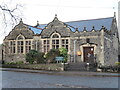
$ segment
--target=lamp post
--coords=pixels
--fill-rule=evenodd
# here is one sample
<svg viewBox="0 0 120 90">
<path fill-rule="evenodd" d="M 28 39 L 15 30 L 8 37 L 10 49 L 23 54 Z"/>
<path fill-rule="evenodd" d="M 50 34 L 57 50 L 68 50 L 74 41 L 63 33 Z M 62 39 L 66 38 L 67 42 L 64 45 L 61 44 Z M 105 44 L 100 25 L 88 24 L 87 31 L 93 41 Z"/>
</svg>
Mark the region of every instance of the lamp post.
<svg viewBox="0 0 120 90">
<path fill-rule="evenodd" d="M 2 65 L 4 62 L 4 49 L 3 51 L 4 47 L 3 49 L 4 45 L 2 43 L 1 49 L 2 47 Z"/>
<path fill-rule="evenodd" d="M 35 45 L 36 48 L 36 52 L 37 50 L 37 40 L 36 43 L 36 47 Z"/>
<path fill-rule="evenodd" d="M 75 59 L 76 55 L 76 41 L 78 40 L 74 40 L 74 64 L 76 61 L 76 57 Z"/>
</svg>

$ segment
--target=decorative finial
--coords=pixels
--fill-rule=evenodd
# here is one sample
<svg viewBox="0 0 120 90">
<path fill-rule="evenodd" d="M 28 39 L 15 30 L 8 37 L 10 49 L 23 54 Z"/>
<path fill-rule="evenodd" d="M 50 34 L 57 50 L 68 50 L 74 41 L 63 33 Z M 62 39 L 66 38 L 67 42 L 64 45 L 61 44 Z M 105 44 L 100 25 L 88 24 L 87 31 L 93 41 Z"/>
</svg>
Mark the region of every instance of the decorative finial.
<svg viewBox="0 0 120 90">
<path fill-rule="evenodd" d="M 39 21 L 37 19 L 37 25 L 39 25 Z"/>
<path fill-rule="evenodd" d="M 18 23 L 23 23 L 22 18 L 20 18 L 20 22 Z"/>
<path fill-rule="evenodd" d="M 116 18 L 116 12 L 114 12 L 114 18 Z"/>
<path fill-rule="evenodd" d="M 105 30 L 105 27 L 103 25 L 101 29 Z"/>
<path fill-rule="evenodd" d="M 56 13 L 55 16 L 55 17 L 53 21 L 57 21 L 58 20 L 57 15 Z"/>
<path fill-rule="evenodd" d="M 83 31 L 87 31 L 85 26 L 83 30 Z"/>
<path fill-rule="evenodd" d="M 55 14 L 55 17 L 57 17 L 57 14 Z"/>
<path fill-rule="evenodd" d="M 76 32 L 79 32 L 78 28 L 76 28 Z"/>
<path fill-rule="evenodd" d="M 95 27 L 93 26 L 92 30 L 95 30 Z"/>
</svg>

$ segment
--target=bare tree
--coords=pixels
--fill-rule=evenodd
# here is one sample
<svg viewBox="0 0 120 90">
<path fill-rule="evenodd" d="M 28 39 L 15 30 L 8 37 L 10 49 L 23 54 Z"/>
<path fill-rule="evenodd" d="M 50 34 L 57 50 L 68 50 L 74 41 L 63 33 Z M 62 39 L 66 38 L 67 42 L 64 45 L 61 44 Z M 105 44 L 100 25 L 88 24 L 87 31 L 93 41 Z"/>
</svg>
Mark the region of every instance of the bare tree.
<svg viewBox="0 0 120 90">
<path fill-rule="evenodd" d="M 21 13 L 20 9 L 22 6 L 23 5 L 17 4 L 13 7 L 11 8 L 9 4 L 2 4 L 4 5 L 0 4 L 0 15 L 2 18 L 2 20 L 4 23 L 6 27 L 8 24 L 8 22 L 11 22 L 12 27 L 13 26 L 18 22 L 21 17 L 19 16 L 23 14 Z M 8 20 L 8 18 L 9 18 L 9 19 Z M 10 23 L 9 23 L 9 24 L 10 24 Z"/>
</svg>

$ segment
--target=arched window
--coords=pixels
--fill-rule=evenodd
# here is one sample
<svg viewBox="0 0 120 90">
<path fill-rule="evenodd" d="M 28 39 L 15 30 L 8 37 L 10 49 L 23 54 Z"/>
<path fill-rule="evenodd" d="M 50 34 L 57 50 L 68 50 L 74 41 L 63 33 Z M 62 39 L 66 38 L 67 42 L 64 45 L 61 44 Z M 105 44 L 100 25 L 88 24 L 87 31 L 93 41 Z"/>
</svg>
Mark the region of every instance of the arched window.
<svg viewBox="0 0 120 90">
<path fill-rule="evenodd" d="M 51 37 L 54 38 L 58 38 L 60 37 L 56 34 L 55 34 Z"/>
<path fill-rule="evenodd" d="M 18 35 L 16 39 L 18 40 L 22 40 L 26 38 L 24 36 L 20 34 L 21 35 Z"/>
<path fill-rule="evenodd" d="M 19 40 L 23 39 L 23 36 L 19 36 L 18 39 Z"/>
<path fill-rule="evenodd" d="M 17 53 L 24 53 L 24 48 L 25 50 L 24 46 L 25 42 L 24 44 L 24 39 L 25 39 L 23 35 L 20 34 L 17 38 Z"/>
<path fill-rule="evenodd" d="M 60 48 L 60 38 L 59 40 L 60 36 L 59 34 L 53 34 L 52 39 L 52 48 L 56 49 Z"/>
</svg>

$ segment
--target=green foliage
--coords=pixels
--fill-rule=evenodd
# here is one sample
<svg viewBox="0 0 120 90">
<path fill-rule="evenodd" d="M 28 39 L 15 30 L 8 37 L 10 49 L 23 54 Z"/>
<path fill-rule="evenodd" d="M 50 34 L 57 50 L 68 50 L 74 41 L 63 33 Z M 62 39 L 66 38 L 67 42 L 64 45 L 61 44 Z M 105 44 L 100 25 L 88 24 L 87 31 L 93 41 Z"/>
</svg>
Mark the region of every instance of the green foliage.
<svg viewBox="0 0 120 90">
<path fill-rule="evenodd" d="M 44 58 L 44 53 L 40 52 L 39 51 L 39 56 L 37 57 L 37 61 L 35 62 L 40 63 L 45 63 Z"/>
<path fill-rule="evenodd" d="M 43 59 L 44 53 L 41 53 L 35 50 L 30 50 L 29 53 L 26 54 L 26 61 L 30 63 L 31 64 L 35 63 L 33 62 L 39 63 L 43 63 L 44 61 L 44 57 Z"/>
<path fill-rule="evenodd" d="M 117 62 L 114 64 L 119 65 L 120 65 L 120 62 Z"/>
<path fill-rule="evenodd" d="M 4 64 L 13 65 L 11 64 L 16 64 L 16 62 L 8 62 Z"/>
<path fill-rule="evenodd" d="M 20 61 L 16 62 L 8 62 L 4 64 L 12 65 L 15 64 L 13 65 L 18 64 L 24 64 L 24 62 L 23 61 Z"/>
<path fill-rule="evenodd" d="M 45 55 L 46 59 L 46 62 L 51 63 L 55 63 L 56 61 L 55 62 L 55 57 L 60 56 L 60 51 L 57 49 L 52 49 Z"/>
<path fill-rule="evenodd" d="M 59 48 L 60 54 L 60 56 L 64 57 L 64 62 L 67 62 L 68 54 L 67 53 L 67 49 L 63 47 L 61 48 Z"/>
<path fill-rule="evenodd" d="M 23 61 L 20 61 L 16 62 L 16 64 L 24 64 L 24 62 Z"/>
</svg>

